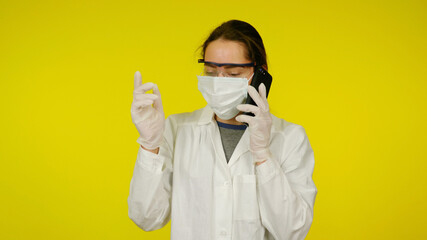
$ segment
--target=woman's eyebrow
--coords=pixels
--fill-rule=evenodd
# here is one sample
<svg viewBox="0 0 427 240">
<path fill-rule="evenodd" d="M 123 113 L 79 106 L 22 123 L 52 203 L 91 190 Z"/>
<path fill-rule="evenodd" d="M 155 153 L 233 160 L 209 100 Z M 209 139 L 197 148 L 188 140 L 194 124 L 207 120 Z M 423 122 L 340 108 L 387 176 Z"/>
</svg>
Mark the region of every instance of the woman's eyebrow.
<svg viewBox="0 0 427 240">
<path fill-rule="evenodd" d="M 243 66 L 229 65 L 224 65 L 224 68 L 228 69 L 231 68 L 243 68 Z"/>
</svg>

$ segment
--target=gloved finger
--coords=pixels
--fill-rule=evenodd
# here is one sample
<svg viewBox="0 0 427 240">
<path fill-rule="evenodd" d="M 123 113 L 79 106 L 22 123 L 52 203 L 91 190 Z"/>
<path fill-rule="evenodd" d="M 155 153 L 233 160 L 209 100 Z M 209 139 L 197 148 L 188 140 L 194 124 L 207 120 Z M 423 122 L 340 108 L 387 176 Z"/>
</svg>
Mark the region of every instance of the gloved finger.
<svg viewBox="0 0 427 240">
<path fill-rule="evenodd" d="M 134 75 L 134 89 L 135 89 L 142 85 L 142 77 L 140 72 L 138 71 L 136 71 Z"/>
<path fill-rule="evenodd" d="M 154 101 L 158 98 L 158 96 L 153 94 L 137 94 L 135 95 L 134 96 L 134 100 L 137 101 L 143 100 L 146 99 L 150 99 Z"/>
<path fill-rule="evenodd" d="M 235 118 L 235 119 L 240 122 L 245 122 L 250 125 L 251 125 L 251 123 L 254 117 L 253 117 L 246 115 L 240 115 Z"/>
<path fill-rule="evenodd" d="M 153 89 L 153 88 L 155 84 L 151 82 L 149 82 L 144 84 L 143 84 L 135 89 L 134 90 L 134 94 L 144 93 L 152 89 Z"/>
<path fill-rule="evenodd" d="M 258 114 L 260 110 L 259 107 L 249 104 L 239 104 L 241 105 L 237 105 L 236 107 L 239 111 L 246 112 L 250 112 L 256 115 Z"/>
<path fill-rule="evenodd" d="M 262 99 L 265 101 L 267 97 L 266 94 L 266 88 L 264 84 L 265 83 L 261 83 L 259 87 L 259 93 Z"/>
<path fill-rule="evenodd" d="M 257 91 L 253 86 L 249 85 L 248 88 L 248 92 L 250 96 L 254 101 L 257 105 L 258 106 L 262 109 L 266 109 L 266 106 L 264 102 L 261 97 Z"/>
<path fill-rule="evenodd" d="M 153 107 L 158 110 L 161 111 L 163 111 L 162 101 L 161 99 L 161 95 L 157 85 L 156 83 L 155 86 L 153 88 L 153 95 L 157 96 L 157 97 L 154 102 Z"/>
<path fill-rule="evenodd" d="M 155 102 L 151 99 L 146 99 L 142 100 L 133 102 L 134 103 L 132 105 L 136 108 L 143 108 L 149 106 L 150 106 Z"/>
</svg>

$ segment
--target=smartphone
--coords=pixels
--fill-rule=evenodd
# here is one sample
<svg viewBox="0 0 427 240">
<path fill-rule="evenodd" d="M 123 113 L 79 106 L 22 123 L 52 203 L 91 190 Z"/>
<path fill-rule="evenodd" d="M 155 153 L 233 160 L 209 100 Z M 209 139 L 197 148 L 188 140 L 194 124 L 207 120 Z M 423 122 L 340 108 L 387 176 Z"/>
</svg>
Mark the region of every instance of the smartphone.
<svg viewBox="0 0 427 240">
<path fill-rule="evenodd" d="M 269 92 L 272 81 L 272 77 L 263 67 L 259 66 L 255 68 L 254 76 L 253 77 L 250 85 L 253 86 L 258 92 L 259 87 L 261 83 L 265 83 L 264 84 L 266 88 L 266 96 L 268 97 Z M 251 104 L 257 106 L 255 102 L 250 96 L 248 93 L 246 104 Z M 242 114 L 245 114 L 250 116 L 254 116 L 254 114 L 249 112 L 246 112 Z"/>
</svg>

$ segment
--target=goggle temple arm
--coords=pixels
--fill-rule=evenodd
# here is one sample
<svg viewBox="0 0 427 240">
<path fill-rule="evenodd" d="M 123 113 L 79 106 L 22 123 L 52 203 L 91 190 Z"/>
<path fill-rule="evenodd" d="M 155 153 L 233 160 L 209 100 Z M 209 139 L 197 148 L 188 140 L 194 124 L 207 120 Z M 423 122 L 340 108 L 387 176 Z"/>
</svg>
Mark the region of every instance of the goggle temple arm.
<svg viewBox="0 0 427 240">
<path fill-rule="evenodd" d="M 203 60 L 205 59 L 198 59 L 198 63 L 210 64 L 218 67 L 227 66 L 225 65 L 230 66 L 235 66 L 250 67 L 254 67 L 255 65 L 256 64 L 252 62 L 250 63 L 241 64 L 231 63 L 218 63 L 206 61 Z"/>
</svg>

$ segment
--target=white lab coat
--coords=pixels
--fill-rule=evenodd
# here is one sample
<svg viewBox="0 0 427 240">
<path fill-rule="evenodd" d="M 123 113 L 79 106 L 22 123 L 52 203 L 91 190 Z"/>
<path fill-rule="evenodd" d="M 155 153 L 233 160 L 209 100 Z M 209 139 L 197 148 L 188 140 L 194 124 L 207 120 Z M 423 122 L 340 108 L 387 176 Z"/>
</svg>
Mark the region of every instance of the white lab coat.
<svg viewBox="0 0 427 240">
<path fill-rule="evenodd" d="M 272 116 L 273 121 L 271 133 L 270 150 L 273 156 L 260 166 L 254 165 L 249 147 L 249 132 L 246 130 L 227 164 L 217 124 L 213 118 L 214 114 L 210 106 L 192 112 L 172 115 L 167 119 L 163 142 L 158 155 L 139 148 L 128 199 L 129 216 L 140 228 L 149 231 L 161 228 L 171 219 L 171 240 L 211 240 L 215 239 L 244 240 L 280 239 L 285 240 L 304 239 L 312 223 L 314 202 L 317 190 L 312 180 L 314 161 L 313 152 L 303 127 Z"/>
</svg>

